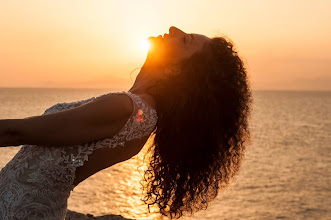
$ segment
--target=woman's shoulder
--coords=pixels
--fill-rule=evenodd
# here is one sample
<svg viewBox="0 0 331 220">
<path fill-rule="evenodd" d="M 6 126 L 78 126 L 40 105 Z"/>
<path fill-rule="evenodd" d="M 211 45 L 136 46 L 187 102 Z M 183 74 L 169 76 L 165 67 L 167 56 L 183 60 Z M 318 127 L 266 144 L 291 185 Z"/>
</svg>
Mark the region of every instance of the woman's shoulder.
<svg viewBox="0 0 331 220">
<path fill-rule="evenodd" d="M 156 103 L 154 99 L 150 94 L 146 93 L 135 93 L 128 91 L 127 93 L 130 95 L 132 95 L 139 98 L 141 100 L 145 103 L 148 107 L 153 109 L 156 110 Z"/>
</svg>

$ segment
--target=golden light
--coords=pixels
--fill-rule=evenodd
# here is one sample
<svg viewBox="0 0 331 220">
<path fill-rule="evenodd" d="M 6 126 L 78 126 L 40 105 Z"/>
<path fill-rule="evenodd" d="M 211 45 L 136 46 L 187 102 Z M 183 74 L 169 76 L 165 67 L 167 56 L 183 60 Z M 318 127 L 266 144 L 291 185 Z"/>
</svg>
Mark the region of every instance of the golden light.
<svg viewBox="0 0 331 220">
<path fill-rule="evenodd" d="M 142 50 L 146 53 L 147 53 L 150 47 L 150 44 L 146 38 L 145 40 L 143 40 L 141 41 L 141 45 L 140 45 Z"/>
</svg>

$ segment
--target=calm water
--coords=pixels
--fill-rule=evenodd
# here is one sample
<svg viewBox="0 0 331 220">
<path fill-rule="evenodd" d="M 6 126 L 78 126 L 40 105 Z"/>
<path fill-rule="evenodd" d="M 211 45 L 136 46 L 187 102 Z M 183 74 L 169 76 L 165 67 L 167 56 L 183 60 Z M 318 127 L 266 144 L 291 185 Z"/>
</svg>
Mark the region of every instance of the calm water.
<svg viewBox="0 0 331 220">
<path fill-rule="evenodd" d="M 331 92 L 282 92 L 260 91 L 254 93 L 254 105 L 252 121 L 252 143 L 248 146 L 242 168 L 232 185 L 213 202 L 208 210 L 197 213 L 192 217 L 182 218 L 187 220 L 222 219 L 331 219 L 331 175 L 330 171 L 331 159 L 330 155 L 331 145 Z M 69 209 L 83 213 L 91 213 L 97 216 L 112 214 L 119 214 L 127 218 L 142 219 L 152 219 L 156 216 L 146 215 L 146 207 L 138 200 L 141 196 L 139 181 L 141 177 L 138 171 L 144 151 L 128 161 L 116 165 L 98 173 L 88 179 L 75 188 L 69 199 Z M 20 118 L 42 114 L 45 109 L 59 102 L 75 101 L 110 92 L 109 90 L 55 89 L 0 89 L 0 119 L 13 118 Z M 0 169 L 15 155 L 19 148 L 9 147 L 0 149 Z"/>
</svg>

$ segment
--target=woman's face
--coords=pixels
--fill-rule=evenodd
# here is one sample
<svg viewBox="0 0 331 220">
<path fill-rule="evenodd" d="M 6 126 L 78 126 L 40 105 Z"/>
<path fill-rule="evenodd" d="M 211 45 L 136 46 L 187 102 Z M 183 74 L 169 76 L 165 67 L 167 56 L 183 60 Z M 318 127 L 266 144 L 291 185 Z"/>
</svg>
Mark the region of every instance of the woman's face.
<svg viewBox="0 0 331 220">
<path fill-rule="evenodd" d="M 176 64 L 180 63 L 184 59 L 188 58 L 203 48 L 204 44 L 211 40 L 211 39 L 203 35 L 191 33 L 191 34 L 186 33 L 176 27 L 172 26 L 169 30 L 169 34 L 164 34 L 163 36 L 159 35 L 158 37 L 153 37 L 147 38 L 151 45 L 146 61 L 154 62 L 158 64 L 162 64 L 167 65 L 172 64 Z"/>
</svg>

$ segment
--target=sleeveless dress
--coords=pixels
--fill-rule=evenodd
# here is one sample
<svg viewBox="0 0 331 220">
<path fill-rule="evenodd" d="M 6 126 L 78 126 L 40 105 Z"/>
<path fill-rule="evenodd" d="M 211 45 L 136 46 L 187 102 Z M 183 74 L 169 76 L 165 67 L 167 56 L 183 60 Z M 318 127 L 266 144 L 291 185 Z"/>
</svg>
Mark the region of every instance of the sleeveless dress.
<svg viewBox="0 0 331 220">
<path fill-rule="evenodd" d="M 108 147 L 112 148 L 117 147 L 123 147 L 126 141 L 150 135 L 154 130 L 156 126 L 157 118 L 156 110 L 143 101 L 138 95 L 125 91 L 120 92 L 111 92 L 111 94 L 127 94 L 132 100 L 134 105 L 134 109 L 131 115 L 121 130 L 112 137 L 77 145 L 59 146 L 23 145 L 19 151 L 13 158 L 0 172 L 0 220 L 36 219 L 41 220 L 45 219 L 50 220 L 64 220 L 67 210 L 67 200 L 74 187 L 75 172 L 78 167 L 83 166 L 85 161 L 88 161 L 89 155 L 93 153 L 96 149 Z M 46 110 L 43 115 L 70 109 L 94 100 L 107 94 L 71 103 L 59 103 Z"/>
</svg>

